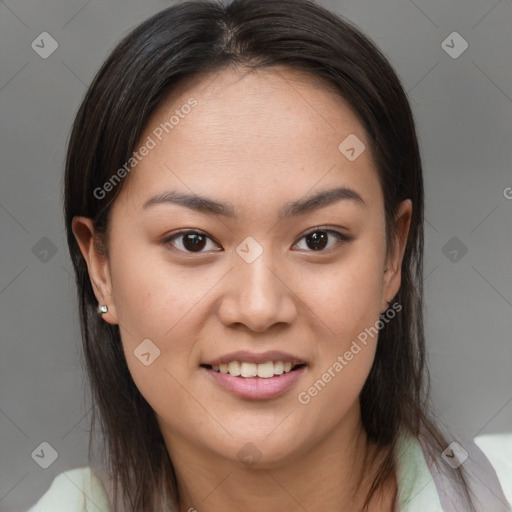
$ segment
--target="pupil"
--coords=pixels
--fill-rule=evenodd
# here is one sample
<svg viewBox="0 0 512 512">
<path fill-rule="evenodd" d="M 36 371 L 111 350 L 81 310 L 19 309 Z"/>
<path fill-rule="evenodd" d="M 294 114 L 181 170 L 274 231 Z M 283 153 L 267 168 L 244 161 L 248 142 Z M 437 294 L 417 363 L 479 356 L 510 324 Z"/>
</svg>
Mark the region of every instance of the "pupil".
<svg viewBox="0 0 512 512">
<path fill-rule="evenodd" d="M 202 235 L 193 233 L 191 233 L 184 236 L 184 245 L 187 250 L 192 250 L 197 249 L 201 250 L 204 246 L 205 239 Z"/>
<path fill-rule="evenodd" d="M 313 244 L 319 244 L 320 246 L 316 245 L 312 245 L 312 247 L 308 242 L 308 247 L 311 249 L 316 250 L 323 249 L 327 244 L 327 236 L 325 232 L 318 231 L 312 233 L 306 238 L 308 241 L 311 240 Z"/>
</svg>

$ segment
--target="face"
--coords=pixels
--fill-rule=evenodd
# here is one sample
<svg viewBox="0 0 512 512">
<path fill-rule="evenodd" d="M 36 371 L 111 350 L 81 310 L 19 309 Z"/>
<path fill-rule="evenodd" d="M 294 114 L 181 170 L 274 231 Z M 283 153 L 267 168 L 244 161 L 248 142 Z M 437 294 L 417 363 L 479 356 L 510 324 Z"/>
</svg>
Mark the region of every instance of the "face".
<svg viewBox="0 0 512 512">
<path fill-rule="evenodd" d="M 127 364 L 137 387 L 154 410 L 172 457 L 196 449 L 203 457 L 239 463 L 245 457 L 261 458 L 258 464 L 269 467 L 295 459 L 333 436 L 349 436 L 360 420 L 358 396 L 369 373 L 374 357 L 378 335 L 367 335 L 400 287 L 400 268 L 410 216 L 411 201 L 403 202 L 397 216 L 401 232 L 387 252 L 384 217 L 384 202 L 368 138 L 356 115 L 339 95 L 315 83 L 308 75 L 285 69 L 275 68 L 252 73 L 230 70 L 188 83 L 179 89 L 155 112 L 138 144 L 140 159 L 130 172 L 112 209 L 108 233 L 108 258 L 99 258 L 87 244 L 87 219 L 77 218 L 74 225 L 99 302 L 110 307 L 103 320 L 119 324 Z"/>
</svg>

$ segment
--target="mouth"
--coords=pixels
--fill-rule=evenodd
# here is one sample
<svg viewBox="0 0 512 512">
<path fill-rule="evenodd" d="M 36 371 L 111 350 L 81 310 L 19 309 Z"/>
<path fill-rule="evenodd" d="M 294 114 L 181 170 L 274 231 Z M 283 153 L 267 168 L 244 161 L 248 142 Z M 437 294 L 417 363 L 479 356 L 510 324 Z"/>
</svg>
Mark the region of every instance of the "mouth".
<svg viewBox="0 0 512 512">
<path fill-rule="evenodd" d="M 232 361 L 228 363 L 222 363 L 215 365 L 201 364 L 200 366 L 208 370 L 221 374 L 244 379 L 253 378 L 270 379 L 292 372 L 296 371 L 306 366 L 306 363 L 293 363 L 289 361 L 268 361 L 264 363 L 255 363 L 239 361 Z"/>
<path fill-rule="evenodd" d="M 282 396 L 292 389 L 307 371 L 308 367 L 307 363 L 293 363 L 289 361 L 269 361 L 262 363 L 250 363 L 243 361 L 230 361 L 229 363 L 209 364 L 200 364 L 201 371 L 205 372 L 209 382 L 220 389 L 245 400 L 268 400 Z"/>
</svg>

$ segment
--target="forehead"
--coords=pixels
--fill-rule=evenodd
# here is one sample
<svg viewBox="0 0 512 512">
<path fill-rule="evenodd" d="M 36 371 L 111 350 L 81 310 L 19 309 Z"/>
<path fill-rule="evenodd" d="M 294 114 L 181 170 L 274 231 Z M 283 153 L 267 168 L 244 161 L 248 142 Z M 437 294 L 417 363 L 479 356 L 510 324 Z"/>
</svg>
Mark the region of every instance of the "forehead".
<svg viewBox="0 0 512 512">
<path fill-rule="evenodd" d="M 228 69 L 188 79 L 180 84 L 152 115 L 136 147 L 152 146 L 132 169 L 117 201 L 128 194 L 136 206 L 140 208 L 147 198 L 167 190 L 174 190 L 217 198 L 222 201 L 249 206 L 259 202 L 262 209 L 261 196 L 271 199 L 284 196 L 295 199 L 317 188 L 323 189 L 342 185 L 357 189 L 369 203 L 379 201 L 380 188 L 369 142 L 362 124 L 349 104 L 332 88 L 327 87 L 310 74 L 280 67 L 255 70 Z M 347 139 L 365 148 L 355 160 L 350 160 L 339 147 Z"/>
</svg>

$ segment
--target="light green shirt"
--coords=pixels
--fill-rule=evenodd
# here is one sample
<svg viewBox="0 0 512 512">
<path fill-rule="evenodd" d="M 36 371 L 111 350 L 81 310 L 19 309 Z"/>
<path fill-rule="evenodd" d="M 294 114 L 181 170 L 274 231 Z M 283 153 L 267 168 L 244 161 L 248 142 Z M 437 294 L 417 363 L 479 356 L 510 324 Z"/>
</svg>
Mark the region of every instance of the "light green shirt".
<svg viewBox="0 0 512 512">
<path fill-rule="evenodd" d="M 426 461 L 420 442 L 414 436 L 404 436 L 399 439 L 397 451 L 398 511 L 403 512 L 444 512 L 436 485 Z M 48 490 L 28 512 L 112 512 L 107 494 L 100 480 L 88 465 L 63 472 L 56 476 Z M 488 435 L 475 438 L 475 444 L 483 451 L 494 468 L 505 497 L 509 504 L 508 510 L 512 510 L 512 432 L 508 433 Z M 499 509 L 486 509 L 486 512 L 492 512 Z M 506 505 L 499 510 L 507 510 Z"/>
</svg>

